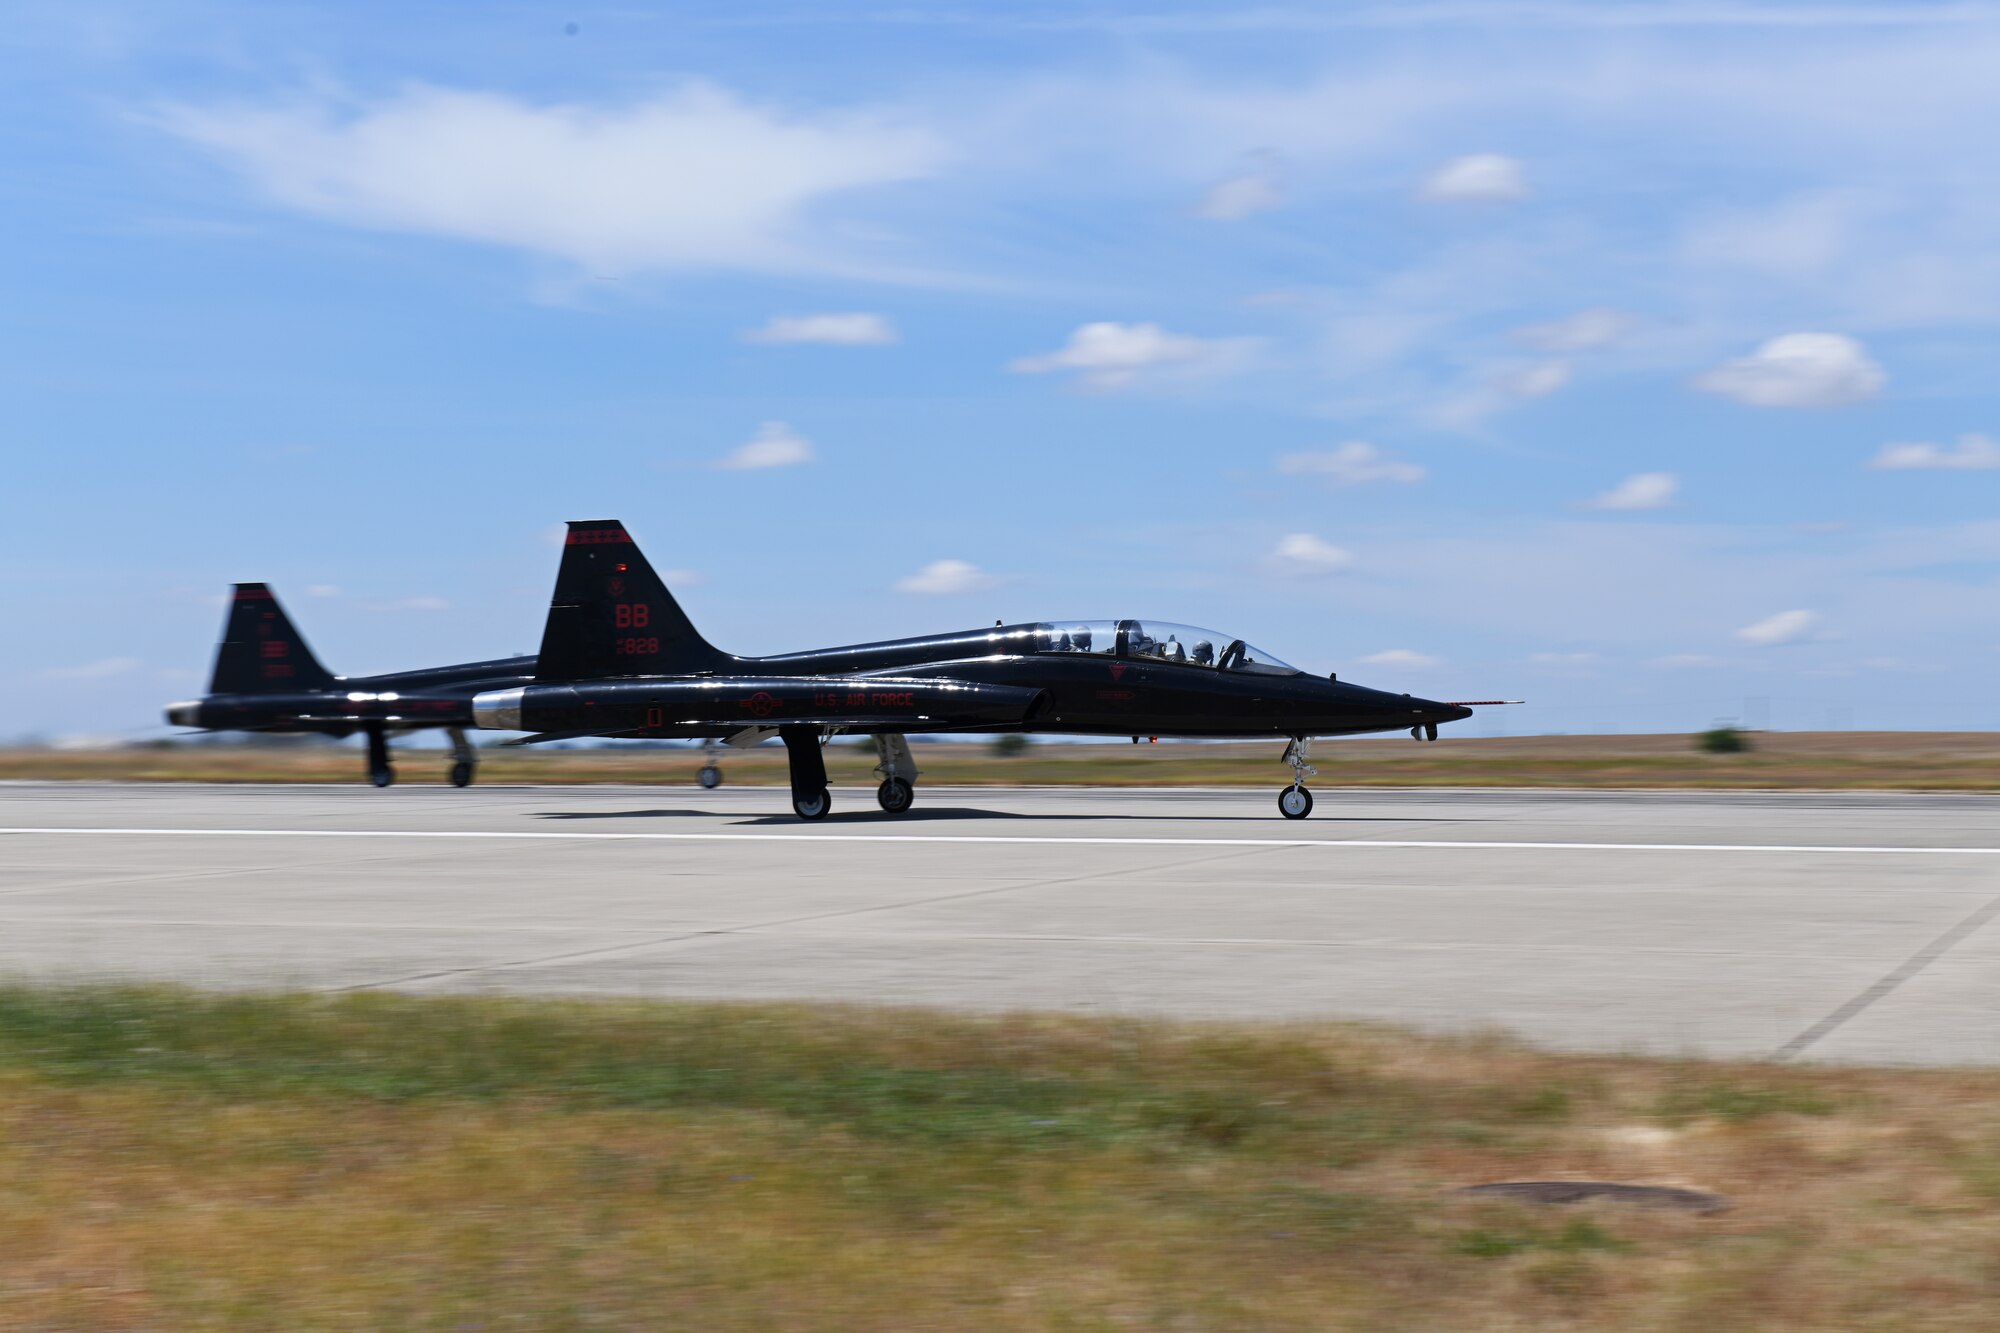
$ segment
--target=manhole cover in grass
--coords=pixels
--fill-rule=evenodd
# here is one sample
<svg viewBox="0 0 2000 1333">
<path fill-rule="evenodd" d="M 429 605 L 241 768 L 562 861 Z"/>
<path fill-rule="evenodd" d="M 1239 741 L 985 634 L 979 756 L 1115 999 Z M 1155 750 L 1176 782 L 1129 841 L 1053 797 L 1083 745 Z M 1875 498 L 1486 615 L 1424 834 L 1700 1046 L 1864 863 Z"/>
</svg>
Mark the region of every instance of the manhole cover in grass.
<svg viewBox="0 0 2000 1333">
<path fill-rule="evenodd" d="M 1649 1207 L 1672 1208 L 1705 1213 L 1722 1211 L 1731 1206 L 1729 1200 L 1722 1195 L 1686 1188 L 1587 1181 L 1515 1181 L 1476 1185 L 1453 1190 L 1455 1194 L 1473 1197 L 1498 1197 L 1543 1204 L 1566 1204 L 1594 1198 L 1602 1198 Z"/>
</svg>

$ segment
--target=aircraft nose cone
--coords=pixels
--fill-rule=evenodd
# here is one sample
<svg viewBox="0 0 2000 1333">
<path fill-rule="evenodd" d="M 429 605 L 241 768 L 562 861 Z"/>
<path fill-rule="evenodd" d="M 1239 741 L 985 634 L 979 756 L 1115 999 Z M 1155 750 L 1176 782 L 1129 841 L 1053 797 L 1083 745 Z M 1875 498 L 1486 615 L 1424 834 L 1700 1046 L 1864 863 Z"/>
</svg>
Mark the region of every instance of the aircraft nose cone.
<svg viewBox="0 0 2000 1333">
<path fill-rule="evenodd" d="M 1426 723 L 1438 724 L 1464 720 L 1473 716 L 1473 710 L 1459 705 L 1439 701 L 1419 700 L 1418 707 L 1424 715 Z"/>
</svg>

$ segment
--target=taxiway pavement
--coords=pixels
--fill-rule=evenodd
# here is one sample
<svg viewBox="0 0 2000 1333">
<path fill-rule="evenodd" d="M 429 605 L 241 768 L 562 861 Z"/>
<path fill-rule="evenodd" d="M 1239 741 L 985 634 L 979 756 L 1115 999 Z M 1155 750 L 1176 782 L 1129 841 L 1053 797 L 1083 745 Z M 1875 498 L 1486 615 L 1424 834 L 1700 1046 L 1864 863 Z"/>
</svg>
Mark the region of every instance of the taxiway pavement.
<svg viewBox="0 0 2000 1333">
<path fill-rule="evenodd" d="M 882 816 L 869 790 L 838 789 L 829 820 L 799 823 L 770 788 L 229 786 L 0 783 L 0 976 L 33 980 L 163 979 L 212 986 L 780 998 L 1229 1018 L 1369 1018 L 1441 1030 L 1503 1029 L 1561 1048 L 1929 1063 L 1994 1063 L 2000 1052 L 2000 798 L 1962 795 L 1318 789 L 1318 811 L 1303 823 L 1278 818 L 1272 791 L 922 788 L 909 815 Z"/>
</svg>

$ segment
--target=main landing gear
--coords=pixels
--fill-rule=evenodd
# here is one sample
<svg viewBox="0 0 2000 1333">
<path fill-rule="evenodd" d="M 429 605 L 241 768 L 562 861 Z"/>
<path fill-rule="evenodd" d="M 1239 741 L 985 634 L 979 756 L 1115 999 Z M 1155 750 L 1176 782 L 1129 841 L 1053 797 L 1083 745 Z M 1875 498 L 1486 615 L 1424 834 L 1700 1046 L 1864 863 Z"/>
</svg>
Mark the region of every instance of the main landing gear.
<svg viewBox="0 0 2000 1333">
<path fill-rule="evenodd" d="M 903 814 L 911 808 L 914 800 L 914 782 L 918 774 L 907 740 L 903 735 L 894 733 L 877 733 L 873 737 L 880 761 L 874 772 L 884 778 L 877 790 L 878 803 L 887 814 Z"/>
<path fill-rule="evenodd" d="M 1295 820 L 1306 818 L 1311 813 L 1314 803 L 1312 793 L 1304 785 L 1305 777 L 1316 775 L 1317 770 L 1307 762 L 1309 738 L 1297 737 L 1292 739 L 1285 752 L 1283 761 L 1294 770 L 1293 784 L 1282 790 L 1278 798 L 1278 807 L 1285 818 Z"/>
<path fill-rule="evenodd" d="M 467 739 L 462 729 L 455 727 L 446 729 L 451 744 L 452 764 L 448 775 L 453 786 L 462 788 L 471 784 L 475 774 L 477 759 L 476 752 Z"/>
<path fill-rule="evenodd" d="M 830 812 L 831 804 L 822 748 L 822 739 L 819 727 L 804 725 L 788 725 L 779 728 L 779 734 L 786 747 L 788 755 L 793 809 L 800 818 L 809 821 L 822 819 Z"/>
<path fill-rule="evenodd" d="M 703 765 L 697 772 L 697 782 L 703 789 L 712 790 L 720 786 L 723 780 L 722 772 L 717 762 L 717 752 L 721 746 L 714 738 L 703 740 L 702 749 Z"/>
<path fill-rule="evenodd" d="M 386 788 L 394 782 L 395 774 L 390 755 L 385 729 L 378 724 L 366 728 L 367 762 L 367 774 L 370 781 L 376 788 Z"/>
</svg>

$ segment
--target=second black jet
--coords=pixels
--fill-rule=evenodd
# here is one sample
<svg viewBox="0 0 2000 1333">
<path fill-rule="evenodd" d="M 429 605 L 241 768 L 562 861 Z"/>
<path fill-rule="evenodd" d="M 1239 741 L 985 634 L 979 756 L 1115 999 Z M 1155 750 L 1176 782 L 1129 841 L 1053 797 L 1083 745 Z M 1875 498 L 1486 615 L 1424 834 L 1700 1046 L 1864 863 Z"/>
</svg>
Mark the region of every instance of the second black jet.
<svg viewBox="0 0 2000 1333">
<path fill-rule="evenodd" d="M 1047 621 L 764 657 L 739 657 L 714 648 L 696 630 L 618 521 L 571 522 L 533 681 L 478 693 L 471 708 L 479 727 L 536 733 L 530 741 L 580 737 L 693 738 L 748 744 L 776 734 L 788 749 L 793 810 L 805 820 L 824 818 L 831 806 L 821 746 L 837 733 L 871 734 L 880 754 L 878 802 L 887 813 L 903 813 L 913 804 L 916 770 L 904 737 L 915 732 L 1040 732 L 1098 736 L 1284 739 L 1293 781 L 1279 792 L 1279 812 L 1293 820 L 1312 812 L 1307 749 L 1311 738 L 1402 730 L 1434 741 L 1438 725 L 1472 716 L 1470 706 L 1390 693 L 1308 674 L 1233 636 L 1151 620 Z"/>
</svg>

